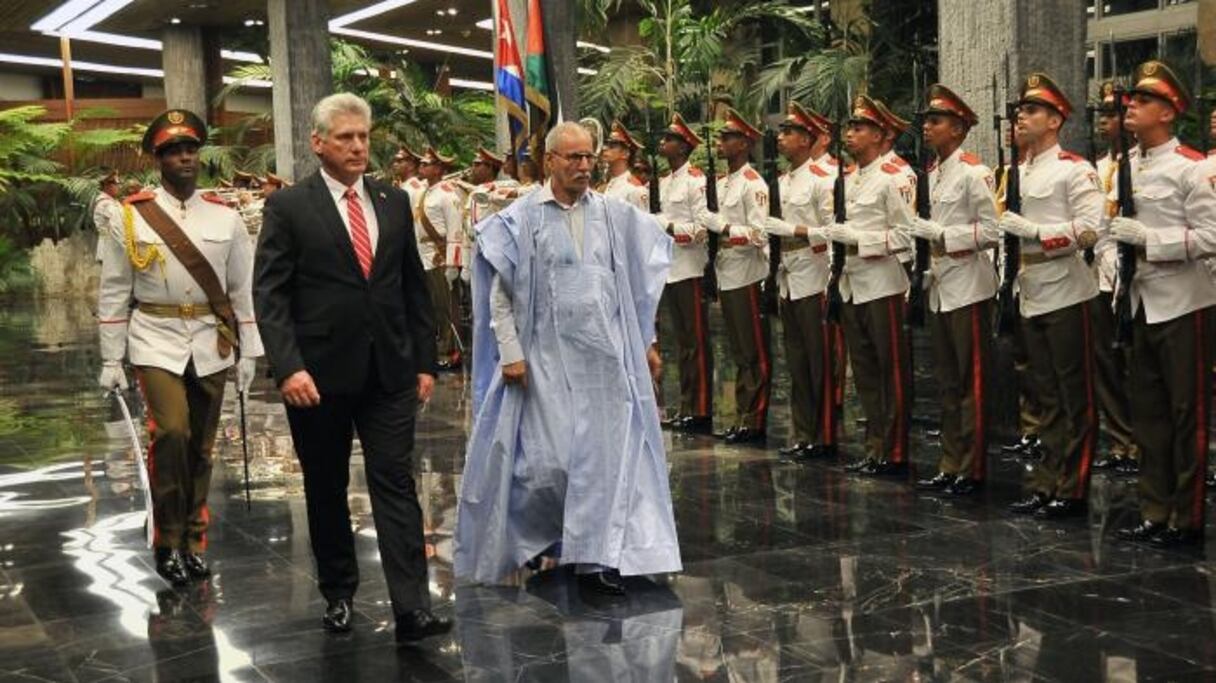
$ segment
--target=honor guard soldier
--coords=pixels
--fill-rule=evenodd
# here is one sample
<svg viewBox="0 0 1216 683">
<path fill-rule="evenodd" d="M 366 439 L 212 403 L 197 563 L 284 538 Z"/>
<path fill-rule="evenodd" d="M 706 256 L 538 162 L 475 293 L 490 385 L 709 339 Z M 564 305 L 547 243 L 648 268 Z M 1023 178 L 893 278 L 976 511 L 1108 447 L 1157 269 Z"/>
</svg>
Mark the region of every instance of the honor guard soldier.
<svg viewBox="0 0 1216 683">
<path fill-rule="evenodd" d="M 1120 538 L 1166 546 L 1202 544 L 1205 524 L 1204 478 L 1206 470 L 1211 383 L 1213 307 L 1216 303 L 1216 287 L 1200 259 L 1216 255 L 1216 171 L 1201 152 L 1180 144 L 1172 129 L 1190 105 L 1189 95 L 1171 69 L 1160 61 L 1147 61 L 1136 70 L 1125 126 L 1136 136 L 1140 150 L 1130 161 L 1134 189 L 1135 217 L 1115 216 L 1110 223 L 1110 237 L 1118 243 L 1134 247 L 1138 255 L 1130 291 L 1130 305 L 1134 315 L 1130 398 L 1133 429 L 1142 451 L 1139 481 L 1140 525 L 1120 531 Z"/>
<path fill-rule="evenodd" d="M 1109 451 L 1093 463 L 1093 469 L 1111 469 L 1123 474 L 1135 474 L 1138 469 L 1138 447 L 1132 437 L 1127 390 L 1129 381 L 1129 359 L 1126 350 L 1115 349 L 1115 321 L 1113 309 L 1113 293 L 1116 276 L 1116 249 L 1110 244 L 1095 252 L 1094 267 L 1100 293 L 1089 305 L 1092 324 L 1096 398 L 1103 417 L 1103 425 L 1111 443 Z M 1109 195 L 1115 188 L 1115 177 L 1121 152 L 1117 150 L 1121 134 L 1114 95 L 1114 83 L 1108 80 L 1100 89 L 1101 99 L 1097 111 L 1097 132 L 1108 142 L 1108 153 L 1097 161 L 1097 171 L 1104 194 Z M 1134 145 L 1127 153 L 1132 159 L 1138 152 Z"/>
<path fill-rule="evenodd" d="M 1098 294 L 1097 284 L 1083 258 L 1083 250 L 1096 244 L 1104 204 L 1096 170 L 1081 156 L 1062 150 L 1057 139 L 1061 128 L 1072 111 L 1071 103 L 1047 75 L 1033 72 L 1022 85 L 1015 128 L 1019 148 L 1027 153 L 1020 172 L 1022 214 L 1005 211 L 997 224 L 1001 232 L 1020 237 L 1021 266 L 1018 278 L 1021 324 L 1030 361 L 1030 370 L 1042 409 L 1042 459 L 1033 466 L 1026 482 L 1028 497 L 1011 505 L 1012 512 L 1050 518 L 1083 515 L 1096 439 L 1097 421 L 1093 382 L 1093 333 L 1087 307 Z"/>
<path fill-rule="evenodd" d="M 264 353 L 254 318 L 251 294 L 253 244 L 239 215 L 218 200 L 208 200 L 195 188 L 200 170 L 199 149 L 207 137 L 205 122 L 188 111 L 173 108 L 154 119 L 142 140 L 142 151 L 154 157 L 161 176 L 161 186 L 126 198 L 120 223 L 110 225 L 103 257 L 98 306 L 102 368 L 99 382 L 106 390 L 128 386 L 121 362 L 127 356 L 147 405 L 149 437 L 148 466 L 152 492 L 156 572 L 178 586 L 210 574 L 205 558 L 209 517 L 207 502 L 213 463 L 212 453 L 228 368 L 237 365 L 237 391 L 246 392 L 255 375 L 255 359 Z"/>
<path fill-rule="evenodd" d="M 916 171 L 908 161 L 893 151 L 896 140 L 911 127 L 911 123 L 895 114 L 880 100 L 874 100 L 875 106 L 883 118 L 886 131 L 882 148 L 883 149 L 882 162 L 892 164 L 900 169 L 906 184 L 904 191 L 908 197 L 914 198 L 917 179 Z M 898 257 L 906 272 L 910 276 L 915 256 L 914 247 L 899 253 Z"/>
<path fill-rule="evenodd" d="M 721 234 L 715 265 L 725 329 L 736 370 L 735 386 L 736 402 L 735 424 L 719 435 L 729 443 L 765 443 L 766 419 L 771 386 L 770 325 L 761 308 L 761 286 L 769 271 L 768 240 L 763 228 L 769 216 L 769 189 L 762 177 L 748 162 L 753 147 L 762 134 L 732 109 L 727 112 L 718 140 L 719 153 L 727 161 L 729 173 L 717 181 L 719 213 L 711 218 L 707 228 Z"/>
<path fill-rule="evenodd" d="M 409 196 L 412 207 L 417 207 L 421 196 L 427 187 L 426 183 L 419 175 L 420 157 L 408 147 L 404 146 L 394 155 L 393 163 L 394 183 L 397 187 L 406 191 Z"/>
<path fill-rule="evenodd" d="M 908 364 L 904 317 L 909 279 L 897 256 L 910 248 L 910 241 L 898 227 L 910 224 L 912 217 L 906 177 L 901 167 L 883 159 L 884 140 L 887 134 L 885 119 L 871 98 L 862 94 L 854 100 L 845 141 L 858 169 L 846 181 L 848 223 L 834 224 L 827 233 L 830 240 L 845 245 L 846 259 L 839 286 L 843 304 L 841 314 L 855 384 L 866 419 L 865 457 L 848 465 L 845 469 L 870 475 L 904 475 L 907 471 L 911 369 Z"/>
<path fill-rule="evenodd" d="M 674 239 L 673 259 L 663 296 L 663 304 L 669 313 L 679 376 L 680 398 L 677 413 L 668 424 L 673 430 L 707 435 L 712 431 L 713 353 L 709 343 L 708 303 L 703 291 L 703 277 L 708 260 L 706 224 L 713 219 L 706 206 L 706 175 L 688 162 L 689 156 L 703 142 L 678 114 L 674 114 L 670 125 L 663 133 L 658 150 L 672 171 L 659 180 L 661 214 L 656 217 Z"/>
<path fill-rule="evenodd" d="M 279 177 L 272 173 L 267 173 L 266 177 L 262 181 L 263 199 L 267 198 L 276 191 L 292 185 L 291 182 Z"/>
<path fill-rule="evenodd" d="M 103 253 L 113 241 L 107 238 L 122 227 L 122 205 L 119 200 L 120 194 L 119 178 L 116 171 L 111 170 L 100 179 L 98 187 L 99 191 L 93 201 L 91 214 L 98 233 L 98 240 L 96 250 L 96 260 L 100 263 L 103 259 Z"/>
<path fill-rule="evenodd" d="M 831 124 L 796 103 L 790 103 L 787 116 L 781 123 L 778 138 L 779 151 L 788 160 L 790 170 L 779 178 L 782 218 L 769 217 L 765 224 L 767 234 L 781 239 L 781 262 L 777 275 L 780 314 L 784 331 L 787 367 L 790 373 L 790 408 L 793 426 L 791 443 L 779 451 L 782 455 L 807 458 L 835 455 L 835 396 L 831 358 L 833 330 L 825 321 L 827 284 L 830 270 L 828 242 L 824 230 L 833 223 L 833 182 L 836 174 L 813 160 L 823 154 L 831 138 Z"/>
<path fill-rule="evenodd" d="M 444 179 L 455 159 L 440 155 L 432 146 L 420 157 L 419 173 L 426 186 L 415 206 L 415 224 L 417 233 L 419 253 L 423 263 L 434 308 L 439 359 L 437 366 L 441 370 L 451 370 L 461 367 L 461 354 L 456 342 L 452 306 L 451 290 L 445 269 L 452 255 L 458 255 L 462 239 L 462 208 L 463 196 L 453 183 Z"/>
<path fill-rule="evenodd" d="M 619 121 L 613 121 L 610 128 L 609 136 L 605 139 L 601 153 L 601 160 L 607 164 L 609 178 L 602 190 L 603 194 L 626 202 L 645 212 L 649 212 L 649 193 L 645 184 L 632 173 L 632 162 L 641 146 Z"/>
<path fill-rule="evenodd" d="M 998 285 L 990 252 L 1000 240 L 994 197 L 995 182 L 993 174 L 974 154 L 962 150 L 961 146 L 979 118 L 958 95 L 937 83 L 928 89 L 923 124 L 924 143 L 937 157 L 928 171 L 931 219 L 913 218 L 909 237 L 926 239 L 932 248 L 930 266 L 925 278 L 929 313 L 928 321 L 941 400 L 941 453 L 936 476 L 918 481 L 918 489 L 943 491 L 951 496 L 975 493 L 985 479 L 987 436 L 987 398 L 991 344 L 992 304 Z"/>
<path fill-rule="evenodd" d="M 516 192 L 520 183 L 514 178 L 503 174 L 504 169 L 512 164 L 510 157 L 497 155 L 484 148 L 480 148 L 470 170 L 470 180 L 475 187 L 470 191 L 466 208 L 466 234 L 474 237 L 477 224 L 509 205 L 511 200 L 507 195 Z M 471 253 L 465 260 L 470 265 L 473 260 Z M 468 267 L 461 274 L 462 278 L 467 278 Z M 470 249 L 476 249 L 475 239 Z"/>
</svg>

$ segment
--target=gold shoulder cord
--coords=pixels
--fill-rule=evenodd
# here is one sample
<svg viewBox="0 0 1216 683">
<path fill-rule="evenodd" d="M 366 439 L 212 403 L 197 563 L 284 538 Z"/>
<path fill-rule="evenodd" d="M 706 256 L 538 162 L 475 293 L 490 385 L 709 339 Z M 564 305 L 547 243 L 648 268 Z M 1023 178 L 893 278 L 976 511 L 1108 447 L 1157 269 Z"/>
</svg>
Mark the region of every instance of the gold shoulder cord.
<svg viewBox="0 0 1216 683">
<path fill-rule="evenodd" d="M 147 270 L 153 262 L 159 263 L 163 272 L 165 261 L 164 257 L 156 245 L 150 245 L 141 254 L 135 238 L 134 219 L 134 209 L 128 204 L 123 204 L 124 241 L 126 253 L 133 267 L 141 271 Z"/>
</svg>

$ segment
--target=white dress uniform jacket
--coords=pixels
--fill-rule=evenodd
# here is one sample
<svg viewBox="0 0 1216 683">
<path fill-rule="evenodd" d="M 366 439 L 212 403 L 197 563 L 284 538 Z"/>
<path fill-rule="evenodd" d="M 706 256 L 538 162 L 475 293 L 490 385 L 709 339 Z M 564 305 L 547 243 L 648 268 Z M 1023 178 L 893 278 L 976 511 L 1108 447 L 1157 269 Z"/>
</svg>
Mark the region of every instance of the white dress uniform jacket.
<svg viewBox="0 0 1216 683">
<path fill-rule="evenodd" d="M 667 279 L 668 284 L 702 276 L 708 262 L 707 237 L 707 222 L 713 218 L 706 208 L 706 178 L 703 172 L 689 163 L 685 164 L 660 179 L 660 199 L 661 213 L 656 217 L 665 229 L 670 229 L 674 239 L 673 260 Z"/>
<path fill-rule="evenodd" d="M 719 289 L 723 291 L 739 289 L 763 280 L 768 276 L 769 262 L 769 249 L 766 237 L 760 244 L 752 240 L 754 235 L 762 235 L 769 216 L 769 188 L 761 176 L 747 163 L 740 168 L 718 180 L 719 211 L 707 228 L 722 234 L 722 239 L 730 242 L 730 246 L 720 244 L 715 266 Z"/>
<path fill-rule="evenodd" d="M 1216 304 L 1216 287 L 1202 259 L 1216 255 L 1216 164 L 1197 151 L 1181 145 L 1176 137 L 1131 158 L 1136 218 L 1149 228 L 1148 241 L 1137 264 L 1135 277 L 1130 291 L 1133 312 L 1143 304 L 1146 320 L 1150 324 L 1164 322 Z M 1112 192 L 1108 197 L 1113 201 L 1116 195 Z"/>
<path fill-rule="evenodd" d="M 846 193 L 848 226 L 860 232 L 856 253 L 847 254 L 840 283 L 842 300 L 858 304 L 907 292 L 909 281 L 897 255 L 910 249 L 912 241 L 897 227 L 909 225 L 913 217 L 910 205 L 912 198 L 908 193 L 906 177 L 900 168 L 879 156 L 868 165 L 853 172 L 846 179 Z"/>
<path fill-rule="evenodd" d="M 649 193 L 647 187 L 631 173 L 627 170 L 608 181 L 604 187 L 603 192 L 606 196 L 623 201 L 634 206 L 644 212 L 649 213 Z"/>
<path fill-rule="evenodd" d="M 904 182 L 903 191 L 910 197 L 909 204 L 914 201 L 917 184 L 917 177 L 916 170 L 902 157 L 892 150 L 881 156 L 883 162 L 892 164 L 899 168 L 903 176 Z M 908 250 L 900 252 L 897 256 L 901 263 L 907 264 L 915 258 L 914 244 Z"/>
<path fill-rule="evenodd" d="M 98 306 L 102 361 L 120 361 L 126 354 L 133 365 L 157 367 L 181 376 L 192 360 L 197 375 L 206 376 L 234 365 L 236 352 L 221 359 L 217 346 L 217 318 L 209 313 L 180 318 L 154 317 L 132 308 L 134 302 L 194 307 L 207 312 L 207 296 L 162 240 L 133 207 L 123 207 L 124 214 L 129 211 L 137 254 L 145 254 L 154 247 L 161 256 L 141 271 L 133 266 L 126 239 L 125 219 L 112 226 L 106 238 L 112 241 L 103 254 Z M 153 191 L 154 200 L 181 228 L 212 266 L 231 301 L 237 320 L 241 357 L 254 358 L 265 354 L 254 318 L 251 290 L 254 253 L 252 241 L 238 213 L 218 200 L 206 200 L 199 191 L 182 203 L 160 186 Z"/>
<path fill-rule="evenodd" d="M 935 312 L 949 312 L 995 296 L 998 284 L 990 250 L 1000 242 L 1001 233 L 996 227 L 995 182 L 992 172 L 974 155 L 959 149 L 930 169 L 929 180 L 932 220 L 944 227 L 944 249 L 934 251 L 925 285 L 929 291 L 929 308 Z"/>
<path fill-rule="evenodd" d="M 463 221 L 461 208 L 463 200 L 462 196 L 453 184 L 445 181 L 428 187 L 420 197 L 420 205 L 415 214 L 415 230 L 418 241 L 419 253 L 426 271 L 432 270 L 442 264 L 448 266 L 458 266 L 464 242 L 462 225 Z M 446 241 L 446 245 L 435 244 L 423 226 L 423 215 L 427 218 L 438 236 Z"/>
<path fill-rule="evenodd" d="M 831 224 L 833 217 L 833 192 L 834 172 L 809 159 L 804 164 L 781 176 L 778 181 L 782 206 L 782 219 L 768 217 L 765 224 L 766 231 L 769 235 L 788 239 L 794 237 L 796 228 L 800 226 L 807 228 L 809 245 L 791 249 L 783 243 L 780 266 L 777 275 L 780 296 L 790 300 L 796 300 L 821 293 L 826 289 L 830 268 L 828 242 L 822 229 Z"/>
<path fill-rule="evenodd" d="M 1021 239 L 1021 251 L 1024 262 L 1028 257 L 1039 262 L 1023 263 L 1017 283 L 1020 294 L 1020 312 L 1023 317 L 1033 317 L 1065 308 L 1093 298 L 1098 294 L 1097 285 L 1083 259 L 1082 240 L 1100 237 L 1104 201 L 1096 169 L 1082 157 L 1062 150 L 1057 144 L 1019 166 L 1023 218 L 1040 225 L 1039 239 Z"/>
</svg>

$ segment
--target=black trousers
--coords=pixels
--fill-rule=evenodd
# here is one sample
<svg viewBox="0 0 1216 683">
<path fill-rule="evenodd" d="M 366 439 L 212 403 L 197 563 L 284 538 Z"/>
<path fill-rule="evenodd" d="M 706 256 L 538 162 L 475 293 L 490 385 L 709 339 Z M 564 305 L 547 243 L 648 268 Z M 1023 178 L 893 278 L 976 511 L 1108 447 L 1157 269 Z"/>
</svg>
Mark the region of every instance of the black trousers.
<svg viewBox="0 0 1216 683">
<path fill-rule="evenodd" d="M 412 456 L 417 398 L 415 388 L 393 393 L 383 391 L 378 382 L 379 373 L 373 362 L 363 393 L 346 395 L 323 394 L 319 406 L 308 408 L 286 407 L 294 444 L 303 471 L 311 547 L 316 562 L 320 591 L 327 600 L 350 598 L 356 593 L 359 577 L 347 495 L 352 438 L 357 430 L 362 447 L 367 481 L 380 555 L 395 616 L 430 606 L 421 511 L 412 474 Z"/>
</svg>

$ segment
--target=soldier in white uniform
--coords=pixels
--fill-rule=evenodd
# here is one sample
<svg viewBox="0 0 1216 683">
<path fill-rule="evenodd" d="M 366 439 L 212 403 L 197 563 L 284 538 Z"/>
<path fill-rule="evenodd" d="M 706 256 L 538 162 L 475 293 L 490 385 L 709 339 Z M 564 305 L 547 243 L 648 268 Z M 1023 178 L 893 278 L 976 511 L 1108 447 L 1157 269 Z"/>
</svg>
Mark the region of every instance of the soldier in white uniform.
<svg viewBox="0 0 1216 683">
<path fill-rule="evenodd" d="M 1180 144 L 1172 128 L 1190 105 L 1190 97 L 1174 73 L 1163 62 L 1148 61 L 1137 69 L 1126 119 L 1127 128 L 1136 135 L 1140 151 L 1131 161 L 1135 218 L 1118 216 L 1111 220 L 1110 238 L 1137 250 L 1137 263 L 1129 294 L 1134 320 L 1130 395 L 1133 430 L 1141 447 L 1141 469 L 1139 479 L 1140 525 L 1121 531 L 1120 537 L 1165 547 L 1202 544 L 1206 517 L 1204 481 L 1208 448 L 1211 384 L 1213 307 L 1216 303 L 1216 288 L 1201 259 L 1216 255 L 1216 165 L 1206 162 L 1203 153 Z"/>
<path fill-rule="evenodd" d="M 451 289 L 445 269 L 453 255 L 459 256 L 463 233 L 462 194 L 454 183 L 443 179 L 453 163 L 453 158 L 440 155 L 435 149 L 429 146 L 421 159 L 419 170 L 420 176 L 427 186 L 415 205 L 415 222 L 419 252 L 425 271 L 434 307 L 439 360 L 437 364 L 440 370 L 452 370 L 461 367 L 461 355 L 455 336 Z"/>
<path fill-rule="evenodd" d="M 1134 474 L 1138 469 L 1138 449 L 1132 437 L 1127 393 L 1129 360 L 1127 352 L 1114 349 L 1115 325 L 1112 302 L 1116 267 L 1116 249 L 1106 248 L 1095 252 L 1093 266 L 1098 282 L 1099 294 L 1090 304 L 1090 315 L 1093 327 L 1093 344 L 1096 398 L 1103 417 L 1103 426 L 1111 442 L 1110 450 L 1094 462 L 1093 469 L 1112 469 L 1125 474 Z M 1099 134 L 1108 141 L 1109 152 L 1097 161 L 1097 172 L 1105 195 L 1113 190 L 1118 157 L 1117 148 L 1120 132 L 1114 97 L 1114 83 L 1107 81 L 1101 88 L 1102 99 L 1097 112 L 1097 128 Z M 1128 153 L 1133 157 L 1138 153 L 1133 146 Z"/>
<path fill-rule="evenodd" d="M 1034 465 L 1026 482 L 1028 497 L 1009 506 L 1012 512 L 1053 518 L 1084 514 L 1090 471 L 1096 443 L 1097 421 L 1093 376 L 1093 334 L 1087 304 L 1098 295 L 1097 284 L 1083 258 L 1083 249 L 1096 245 L 1104 201 L 1096 171 L 1083 157 L 1060 149 L 1058 135 L 1073 106 L 1046 74 L 1032 73 L 1022 87 L 1015 134 L 1027 158 L 1020 168 L 1022 214 L 1006 211 L 997 225 L 1002 232 L 1021 238 L 1021 269 L 1018 277 L 1021 323 L 1030 360 L 1030 370 L 1041 406 L 1043 459 Z"/>
<path fill-rule="evenodd" d="M 931 219 L 914 218 L 909 237 L 927 239 L 933 253 L 925 280 L 929 313 L 927 317 L 941 398 L 941 453 L 936 476 L 918 481 L 918 489 L 943 491 L 950 495 L 972 495 L 986 478 L 987 404 L 991 349 L 992 304 L 998 285 L 990 251 L 1000 242 L 994 197 L 995 181 L 992 173 L 974 154 L 961 150 L 962 143 L 979 118 L 961 98 L 944 86 L 936 83 L 928 89 L 923 129 L 924 142 L 937 156 L 928 176 L 931 205 Z"/>
<path fill-rule="evenodd" d="M 601 152 L 601 160 L 608 165 L 608 179 L 600 191 L 607 196 L 622 200 L 645 212 L 649 212 L 649 192 L 646 185 L 631 172 L 633 160 L 641 148 L 640 144 L 619 121 L 613 121 L 608 136 L 605 140 Z"/>
<path fill-rule="evenodd" d="M 897 256 L 910 248 L 910 241 L 900 227 L 910 225 L 912 216 L 905 175 L 899 166 L 882 160 L 886 121 L 870 97 L 862 95 L 855 99 L 845 142 L 858 167 L 847 179 L 846 189 L 848 222 L 829 227 L 828 239 L 845 245 L 847 254 L 839 287 L 843 303 L 841 314 L 855 385 L 867 420 L 866 455 L 845 468 L 865 474 L 902 476 L 907 473 L 911 369 L 908 364 L 904 320 L 908 277 Z"/>
<path fill-rule="evenodd" d="M 392 164 L 394 185 L 403 190 L 409 195 L 411 206 L 417 207 L 421 196 L 427 187 L 426 183 L 419 175 L 419 166 L 421 158 L 408 147 L 403 146 L 395 155 Z"/>
<path fill-rule="evenodd" d="M 103 260 L 103 252 L 107 247 L 107 237 L 117 230 L 121 229 L 122 213 L 122 206 L 118 199 L 119 195 L 119 179 L 116 171 L 111 170 L 99 180 L 99 192 L 93 201 L 91 214 L 98 233 L 98 241 L 96 251 L 96 258 L 99 262 Z"/>
<path fill-rule="evenodd" d="M 161 186 L 126 198 L 120 222 L 107 225 L 98 306 L 102 367 L 99 382 L 104 389 L 127 388 L 122 359 L 128 358 L 147 404 L 150 439 L 148 462 L 154 509 L 154 545 L 157 572 L 170 583 L 180 585 L 210 574 L 205 558 L 209 515 L 207 501 L 213 461 L 212 452 L 228 369 L 237 364 L 237 391 L 246 392 L 255 375 L 255 359 L 264 353 L 254 318 L 251 291 L 254 246 L 238 214 L 217 199 L 210 200 L 196 190 L 200 147 L 206 140 L 206 125 L 196 115 L 184 110 L 168 110 L 153 121 L 143 139 L 143 150 L 154 157 L 161 174 Z M 180 260 L 170 238 L 183 238 L 193 253 Z"/>
<path fill-rule="evenodd" d="M 676 415 L 667 423 L 673 430 L 706 435 L 712 431 L 713 399 L 713 353 L 709 343 L 708 302 L 703 289 L 703 278 L 708 259 L 706 224 L 713 219 L 706 207 L 706 176 L 702 171 L 688 162 L 689 155 L 704 141 L 675 113 L 659 144 L 659 151 L 672 171 L 660 179 L 659 192 L 661 213 L 656 217 L 674 239 L 673 260 L 663 295 L 663 305 L 669 312 L 679 375 L 680 400 Z"/>
<path fill-rule="evenodd" d="M 769 265 L 768 237 L 763 230 L 769 216 L 769 189 L 762 177 L 748 162 L 753 147 L 762 134 L 733 110 L 728 110 L 718 141 L 719 153 L 728 162 L 729 173 L 718 181 L 719 213 L 711 214 L 707 228 L 721 235 L 715 267 L 724 322 L 732 357 L 736 366 L 736 416 L 734 425 L 720 435 L 729 443 L 764 443 L 766 438 L 766 421 L 771 387 L 770 324 L 761 307 L 761 284 L 768 275 Z"/>
<path fill-rule="evenodd" d="M 885 129 L 885 135 L 882 147 L 882 162 L 891 164 L 899 168 L 905 182 L 904 191 L 908 197 L 914 197 L 915 190 L 917 183 L 917 174 L 912 165 L 900 155 L 894 152 L 894 146 L 897 139 L 911 127 L 911 122 L 902 118 L 895 114 L 880 100 L 874 100 L 875 106 L 882 116 Z M 915 256 L 915 244 L 913 247 L 896 255 L 910 278 Z M 911 344 L 910 337 L 907 343 Z"/>
<path fill-rule="evenodd" d="M 778 139 L 779 150 L 789 163 L 790 170 L 779 178 L 782 218 L 769 217 L 765 224 L 767 234 L 781 239 L 781 262 L 777 275 L 780 314 L 784 331 L 787 365 L 790 375 L 790 407 L 793 430 L 791 443 L 779 452 L 791 457 L 822 457 L 835 455 L 835 405 L 831 357 L 833 332 L 826 322 L 826 291 L 830 268 L 828 243 L 824 231 L 833 221 L 832 201 L 834 173 L 814 162 L 814 156 L 822 154 L 831 138 L 831 122 L 795 103 L 790 103 L 787 116 L 781 124 Z"/>
</svg>

